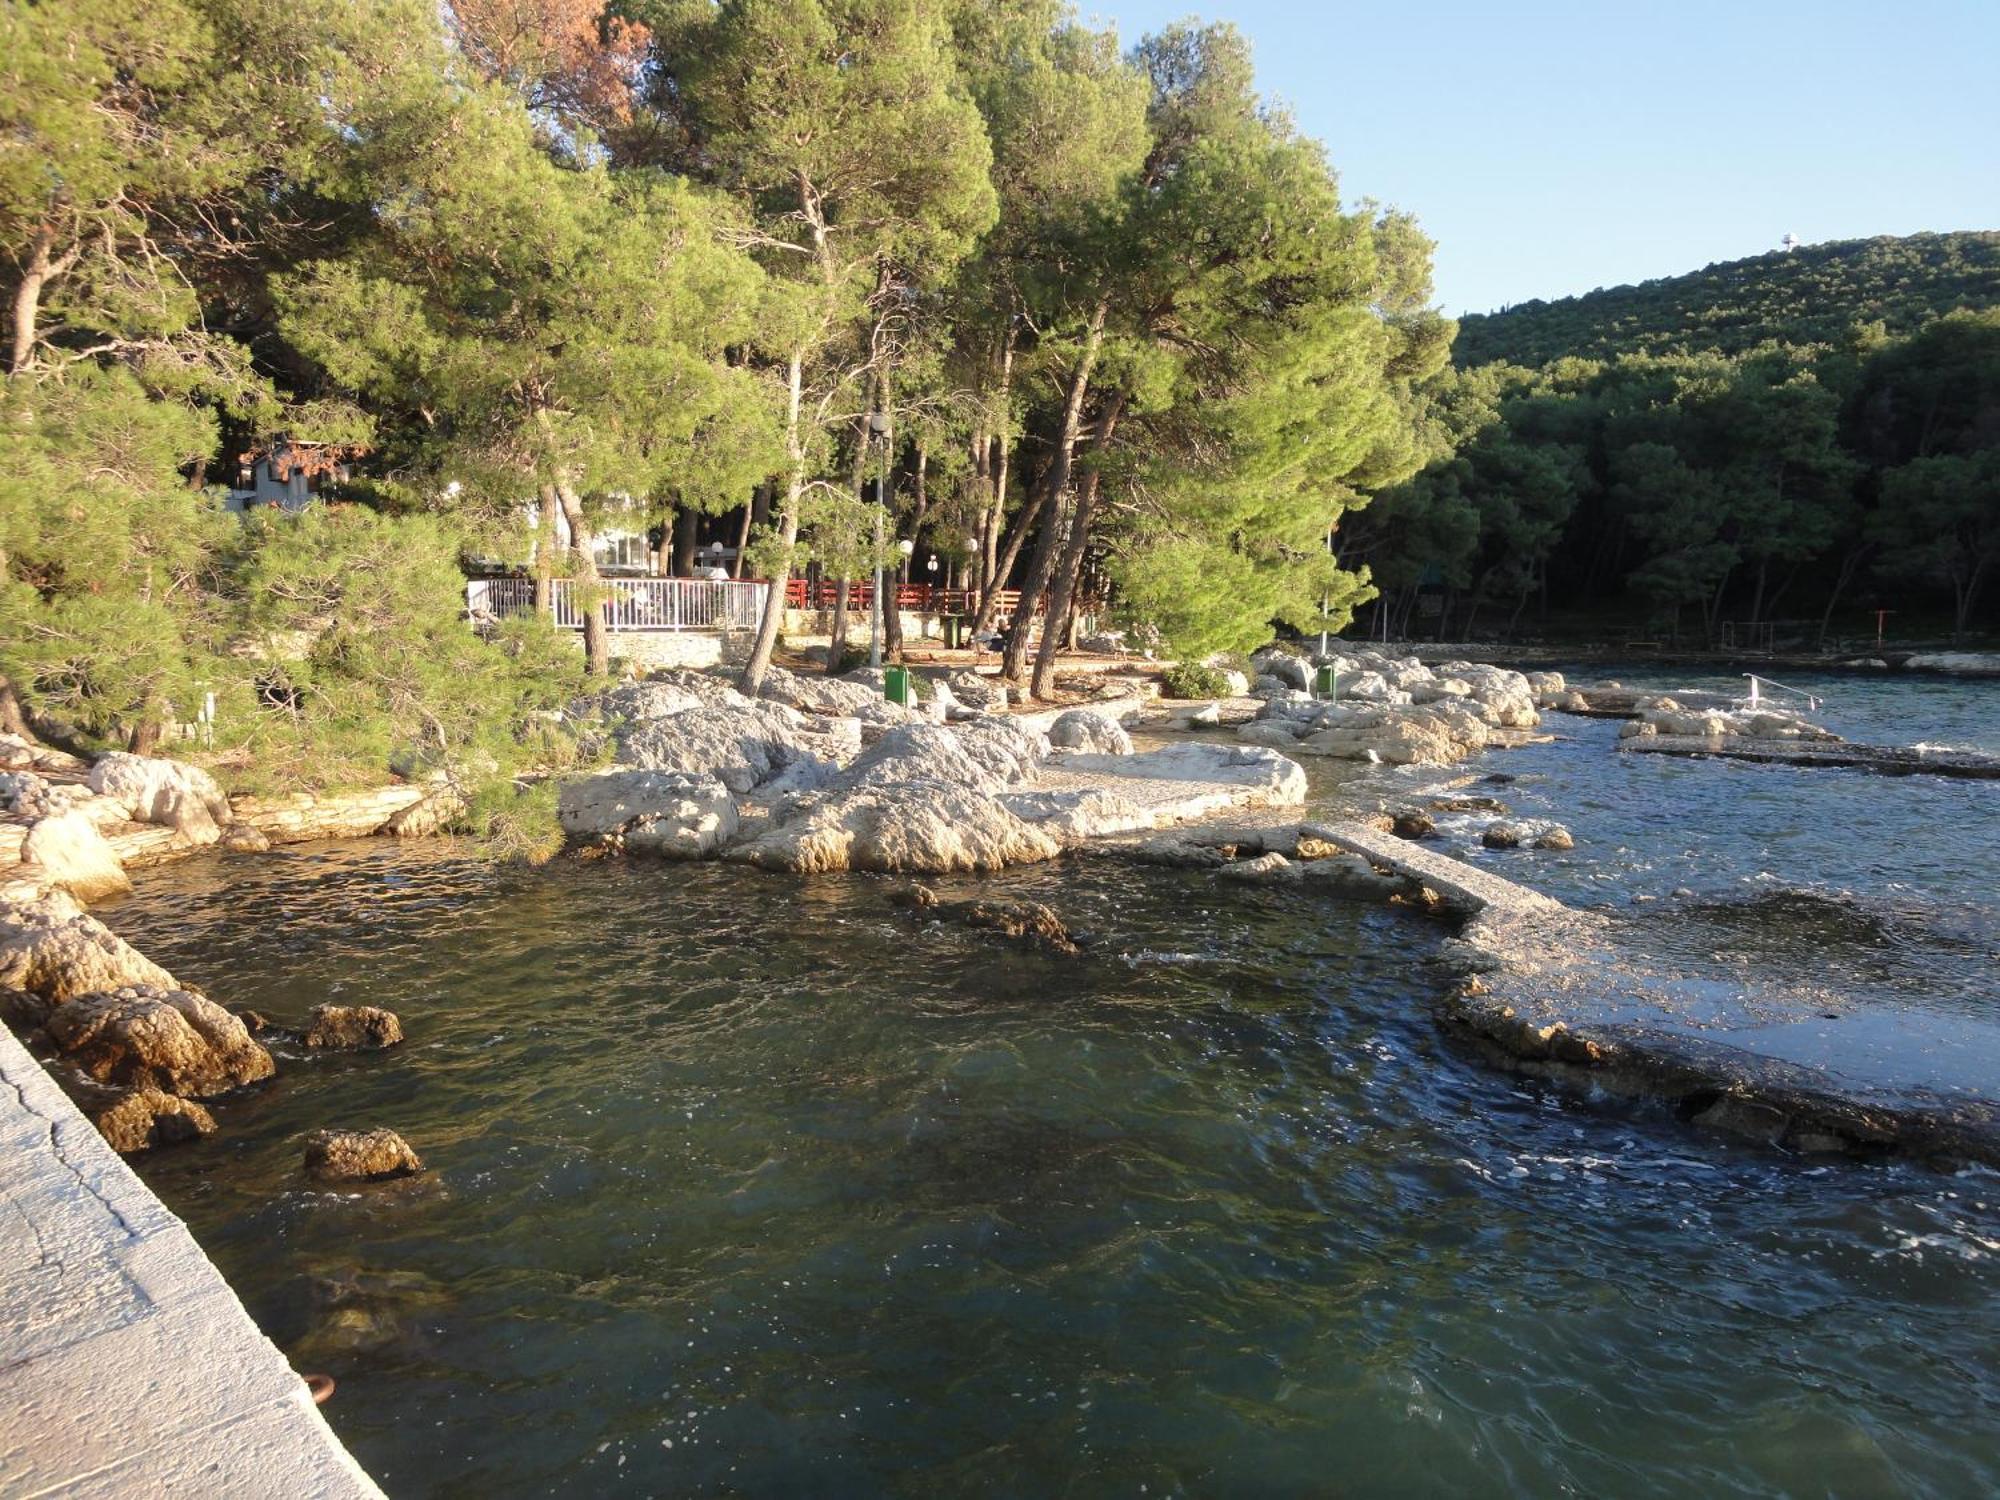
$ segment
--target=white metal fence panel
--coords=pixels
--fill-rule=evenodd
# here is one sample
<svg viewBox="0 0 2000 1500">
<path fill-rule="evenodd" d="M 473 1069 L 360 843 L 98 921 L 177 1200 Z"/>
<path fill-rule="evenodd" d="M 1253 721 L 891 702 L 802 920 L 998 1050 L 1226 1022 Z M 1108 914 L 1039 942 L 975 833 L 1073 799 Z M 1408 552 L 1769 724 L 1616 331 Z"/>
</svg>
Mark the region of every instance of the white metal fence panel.
<svg viewBox="0 0 2000 1500">
<path fill-rule="evenodd" d="M 689 630 L 715 632 L 754 629 L 760 621 L 770 587 L 769 583 L 733 580 L 719 581 L 670 578 L 618 578 L 602 580 L 607 626 L 611 631 L 630 632 Z M 467 608 L 474 617 L 501 618 L 533 612 L 535 581 L 521 578 L 472 579 L 467 586 Z M 571 579 L 550 580 L 550 613 L 557 628 L 582 629 L 583 618 Z"/>
</svg>

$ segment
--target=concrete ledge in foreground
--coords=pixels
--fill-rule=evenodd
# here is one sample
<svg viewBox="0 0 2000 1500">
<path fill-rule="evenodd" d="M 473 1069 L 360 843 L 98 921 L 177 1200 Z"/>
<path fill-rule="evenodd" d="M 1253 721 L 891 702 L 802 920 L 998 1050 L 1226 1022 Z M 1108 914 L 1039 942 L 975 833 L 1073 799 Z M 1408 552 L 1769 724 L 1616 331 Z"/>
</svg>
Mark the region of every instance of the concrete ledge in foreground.
<svg viewBox="0 0 2000 1500">
<path fill-rule="evenodd" d="M 327 1426 L 298 1375 L 256 1325 L 181 1222 L 160 1203 L 10 1032 L 0 1026 L 0 1492 L 17 1500 L 35 1496 L 380 1497 L 380 1492 Z"/>
</svg>

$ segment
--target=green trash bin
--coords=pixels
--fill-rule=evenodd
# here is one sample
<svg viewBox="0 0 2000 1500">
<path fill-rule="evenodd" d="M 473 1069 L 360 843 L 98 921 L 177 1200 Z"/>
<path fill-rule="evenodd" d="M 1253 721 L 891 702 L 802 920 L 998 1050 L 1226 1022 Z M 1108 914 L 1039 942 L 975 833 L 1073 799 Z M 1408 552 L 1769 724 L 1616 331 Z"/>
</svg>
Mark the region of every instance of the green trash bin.
<svg viewBox="0 0 2000 1500">
<path fill-rule="evenodd" d="M 943 645 L 948 649 L 960 649 L 964 641 L 966 621 L 962 615 L 948 614 L 942 617 L 941 626 Z"/>
<path fill-rule="evenodd" d="M 886 700 L 907 707 L 914 705 L 915 697 L 912 675 L 907 667 L 892 665 L 884 669 L 884 691 Z"/>
<path fill-rule="evenodd" d="M 1324 701 L 1335 701 L 1338 695 L 1338 675 L 1335 668 L 1329 665 L 1319 667 L 1314 677 L 1314 697 Z"/>
</svg>

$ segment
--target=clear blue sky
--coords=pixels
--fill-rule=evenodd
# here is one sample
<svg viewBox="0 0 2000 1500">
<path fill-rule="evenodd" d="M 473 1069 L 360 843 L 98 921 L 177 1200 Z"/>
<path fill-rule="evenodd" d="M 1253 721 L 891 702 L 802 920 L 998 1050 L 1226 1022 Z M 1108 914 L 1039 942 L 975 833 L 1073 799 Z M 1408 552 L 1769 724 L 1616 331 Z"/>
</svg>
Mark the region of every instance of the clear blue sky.
<svg viewBox="0 0 2000 1500">
<path fill-rule="evenodd" d="M 1435 241 L 1439 302 L 1453 314 L 1668 275 L 1773 249 L 1788 231 L 1808 242 L 1935 230 L 2000 228 L 2000 0 L 1603 0 L 1594 4 L 1531 0 L 1377 0 L 1371 4 L 1205 0 L 1203 19 L 1231 21 L 1251 39 L 1264 95 L 1290 103 L 1303 130 L 1326 143 L 1349 201 L 1368 196 L 1416 212 Z M 1082 14 L 1116 26 L 1125 43 L 1196 10 L 1183 0 L 1077 0 Z"/>
</svg>

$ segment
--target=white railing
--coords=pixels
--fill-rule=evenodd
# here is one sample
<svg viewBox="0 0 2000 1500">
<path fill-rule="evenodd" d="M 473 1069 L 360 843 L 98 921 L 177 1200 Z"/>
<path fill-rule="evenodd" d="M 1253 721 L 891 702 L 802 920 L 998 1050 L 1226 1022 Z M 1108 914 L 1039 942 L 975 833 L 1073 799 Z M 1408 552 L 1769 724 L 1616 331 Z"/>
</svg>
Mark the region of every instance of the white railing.
<svg viewBox="0 0 2000 1500">
<path fill-rule="evenodd" d="M 1769 688 L 1793 695 L 1804 702 L 1808 711 L 1817 712 L 1821 706 L 1822 700 L 1808 691 L 1753 674 L 1744 673 L 1750 685 L 1746 701 L 1751 708 L 1761 707 L 1762 689 Z"/>
<path fill-rule="evenodd" d="M 607 628 L 613 631 L 727 631 L 755 629 L 761 619 L 770 585 L 766 582 L 701 580 L 670 578 L 607 578 L 597 586 L 604 591 Z M 533 613 L 535 580 L 522 578 L 469 580 L 466 593 L 467 610 L 476 619 Z M 574 580 L 556 579 L 550 581 L 550 613 L 557 628 L 582 629 L 583 617 L 575 602 Z"/>
</svg>

